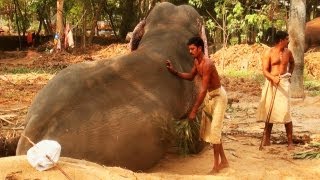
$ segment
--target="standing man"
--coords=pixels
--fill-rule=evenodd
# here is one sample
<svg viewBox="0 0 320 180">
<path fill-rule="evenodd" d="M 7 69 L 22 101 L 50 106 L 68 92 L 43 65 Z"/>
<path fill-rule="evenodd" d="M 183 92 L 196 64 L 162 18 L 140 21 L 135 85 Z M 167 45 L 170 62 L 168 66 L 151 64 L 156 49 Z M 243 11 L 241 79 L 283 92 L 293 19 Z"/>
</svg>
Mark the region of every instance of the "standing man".
<svg viewBox="0 0 320 180">
<path fill-rule="evenodd" d="M 225 111 L 227 106 L 227 97 L 225 91 L 221 85 L 218 73 L 212 61 L 208 58 L 204 56 L 204 44 L 203 40 L 199 37 L 194 37 L 189 40 L 187 44 L 191 55 L 194 59 L 194 64 L 192 68 L 190 73 L 179 72 L 173 68 L 171 62 L 167 59 L 167 68 L 172 74 L 184 79 L 192 81 L 198 73 L 201 80 L 201 88 L 194 105 L 188 117 L 190 120 L 194 120 L 197 112 L 201 104 L 204 103 L 204 107 L 202 111 L 202 118 L 200 132 L 200 137 L 205 141 L 213 144 L 213 154 L 214 152 L 213 167 L 211 173 L 216 173 L 220 170 L 224 168 L 229 166 L 228 162 L 225 156 L 221 140 L 221 134 Z"/>
<path fill-rule="evenodd" d="M 269 122 L 265 124 L 266 132 L 263 137 L 264 141 L 262 142 L 264 146 L 270 146 L 270 141 L 271 131 L 274 123 L 283 124 L 285 125 L 286 132 L 288 140 L 288 148 L 289 150 L 293 149 L 293 144 L 292 135 L 293 127 L 291 119 L 290 108 L 290 77 L 293 72 L 294 68 L 294 59 L 291 51 L 287 48 L 289 41 L 288 33 L 282 31 L 278 31 L 275 36 L 275 46 L 271 48 L 264 53 L 262 61 L 263 71 L 266 81 L 262 91 L 262 95 L 259 106 L 257 116 L 258 120 L 265 120 L 270 107 L 272 107 Z M 274 94 L 274 102 L 271 106 L 272 97 Z"/>
</svg>

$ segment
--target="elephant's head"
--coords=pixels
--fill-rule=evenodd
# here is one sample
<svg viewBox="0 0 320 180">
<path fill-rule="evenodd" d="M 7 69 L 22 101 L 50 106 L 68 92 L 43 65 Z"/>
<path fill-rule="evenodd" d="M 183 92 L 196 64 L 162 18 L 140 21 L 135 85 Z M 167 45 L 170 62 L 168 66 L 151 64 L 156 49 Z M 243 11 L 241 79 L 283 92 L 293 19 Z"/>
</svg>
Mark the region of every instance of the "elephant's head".
<svg viewBox="0 0 320 180">
<path fill-rule="evenodd" d="M 62 156 L 84 159 L 106 165 L 119 166 L 135 170 L 142 170 L 152 167 L 163 155 L 167 146 L 165 139 L 165 129 L 172 118 L 178 118 L 186 114 L 193 104 L 196 89 L 194 83 L 184 81 L 173 76 L 168 72 L 165 66 L 165 60 L 170 59 L 179 71 L 190 71 L 194 61 L 188 52 L 186 42 L 190 37 L 199 35 L 199 14 L 189 5 L 175 6 L 169 3 L 158 3 L 146 18 L 143 35 L 136 50 L 126 55 L 104 60 L 92 62 L 86 62 L 70 66 L 60 72 L 38 93 L 29 110 L 26 119 L 26 126 L 23 133 L 33 141 L 37 142 L 43 139 L 50 139 L 58 141 L 62 147 Z M 17 154 L 25 154 L 31 145 L 26 139 L 21 138 L 18 145 Z"/>
</svg>

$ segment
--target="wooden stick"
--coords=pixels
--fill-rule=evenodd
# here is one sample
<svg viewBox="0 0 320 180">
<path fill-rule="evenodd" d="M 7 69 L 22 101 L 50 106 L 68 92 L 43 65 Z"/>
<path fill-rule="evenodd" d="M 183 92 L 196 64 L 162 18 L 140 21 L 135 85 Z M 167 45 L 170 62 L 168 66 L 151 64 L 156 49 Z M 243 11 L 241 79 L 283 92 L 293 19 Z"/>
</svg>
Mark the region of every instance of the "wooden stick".
<svg viewBox="0 0 320 180">
<path fill-rule="evenodd" d="M 53 165 L 57 167 L 59 171 L 61 171 L 63 175 L 65 175 L 66 178 L 70 180 L 73 180 L 69 177 L 71 176 L 68 176 L 66 172 L 62 170 L 60 166 L 53 161 L 50 156 L 46 155 L 45 155 L 50 162 L 52 162 Z M 33 146 L 36 146 L 36 144 L 30 140 L 31 139 L 23 134 L 20 135 L 22 136 L 28 140 Z"/>
<path fill-rule="evenodd" d="M 265 125 L 265 126 L 262 137 L 259 149 L 261 151 L 263 148 L 263 142 L 265 139 L 265 137 L 264 137 L 266 133 L 267 127 L 269 123 L 271 115 L 272 110 L 273 108 L 275 96 L 278 88 L 278 86 L 276 86 L 275 91 L 272 95 L 271 103 L 270 104 L 269 109 L 266 120 Z"/>
</svg>

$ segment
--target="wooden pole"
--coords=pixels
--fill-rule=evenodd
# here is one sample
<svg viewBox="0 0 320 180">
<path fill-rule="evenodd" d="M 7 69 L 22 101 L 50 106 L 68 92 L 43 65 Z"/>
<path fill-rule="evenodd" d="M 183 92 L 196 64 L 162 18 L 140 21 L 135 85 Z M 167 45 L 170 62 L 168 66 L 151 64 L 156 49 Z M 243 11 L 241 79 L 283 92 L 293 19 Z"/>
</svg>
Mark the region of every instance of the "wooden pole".
<svg viewBox="0 0 320 180">
<path fill-rule="evenodd" d="M 260 145 L 259 150 L 261 151 L 263 148 L 263 141 L 265 140 L 265 136 L 267 128 L 268 125 L 270 120 L 271 114 L 273 108 L 275 96 L 278 88 L 278 85 L 276 85 L 275 91 L 272 95 L 272 97 L 269 109 L 266 120 L 264 129 Z"/>
</svg>

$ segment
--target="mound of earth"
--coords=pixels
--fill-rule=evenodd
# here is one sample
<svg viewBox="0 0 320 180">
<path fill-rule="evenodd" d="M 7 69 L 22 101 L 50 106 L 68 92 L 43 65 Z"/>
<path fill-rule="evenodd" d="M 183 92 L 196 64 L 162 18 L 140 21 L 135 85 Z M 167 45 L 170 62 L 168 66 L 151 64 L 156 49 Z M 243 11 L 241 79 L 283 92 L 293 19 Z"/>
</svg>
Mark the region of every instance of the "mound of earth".
<svg viewBox="0 0 320 180">
<path fill-rule="evenodd" d="M 240 44 L 238 45 L 230 46 L 226 48 L 221 49 L 215 53 L 210 55 L 210 56 L 215 62 L 217 67 L 226 69 L 241 70 L 260 70 L 261 68 L 261 60 L 263 52 L 270 48 L 266 45 L 260 44 L 247 45 L 249 44 Z"/>
<path fill-rule="evenodd" d="M 116 180 L 127 179 L 148 179 L 152 180 L 165 179 L 190 179 L 194 180 L 201 179 L 210 179 L 210 176 L 204 175 L 190 175 L 186 176 L 157 173 L 151 174 L 153 173 L 136 173 L 129 170 L 117 167 L 108 167 L 102 166 L 98 164 L 83 160 L 74 159 L 65 157 L 61 157 L 58 162 L 58 168 L 57 166 L 45 171 L 38 171 L 31 166 L 28 162 L 25 156 L 14 156 L 12 157 L 0 158 L 0 170 L 1 168 L 0 177 L 1 179 L 12 180 L 35 179 L 68 179 L 67 177 L 74 180 L 82 179 L 86 180 L 91 179 L 112 179 Z M 222 177 L 216 176 L 214 177 L 218 179 L 222 179 Z"/>
<path fill-rule="evenodd" d="M 262 56 L 265 50 L 269 49 L 270 47 L 266 45 L 262 44 L 255 44 L 251 45 L 245 44 L 241 44 L 237 45 L 231 46 L 221 49 L 215 53 L 209 56 L 215 61 L 216 65 L 219 69 L 245 70 L 252 71 L 261 71 L 262 67 Z M 304 54 L 305 72 L 308 77 L 312 77 L 320 81 L 320 48 L 313 48 Z"/>
<path fill-rule="evenodd" d="M 318 52 L 309 52 L 305 53 L 305 59 L 304 57 L 305 63 L 305 73 L 309 75 L 310 76 L 314 77 L 316 79 L 320 80 L 320 51 Z"/>
<path fill-rule="evenodd" d="M 85 61 L 92 61 L 104 59 L 113 57 L 125 54 L 129 52 L 127 44 L 112 44 L 107 46 L 93 45 L 89 47 L 85 48 L 78 48 L 74 49 L 69 52 L 64 51 L 57 53 L 50 53 L 50 51 L 39 52 L 35 49 L 30 49 L 26 51 L 2 52 L 0 52 L 0 71 L 14 68 L 19 67 L 29 68 L 62 69 L 72 64 L 73 64 Z"/>
</svg>

